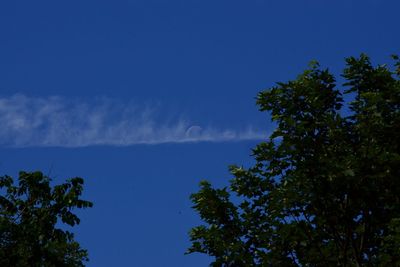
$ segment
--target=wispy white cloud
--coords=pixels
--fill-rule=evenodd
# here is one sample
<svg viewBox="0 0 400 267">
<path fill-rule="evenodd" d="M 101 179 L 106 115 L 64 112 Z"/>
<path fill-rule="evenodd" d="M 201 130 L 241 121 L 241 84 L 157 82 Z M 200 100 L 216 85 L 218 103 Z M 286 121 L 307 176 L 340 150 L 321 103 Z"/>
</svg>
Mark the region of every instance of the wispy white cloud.
<svg viewBox="0 0 400 267">
<path fill-rule="evenodd" d="M 97 145 L 105 145 L 126 146 L 138 144 L 150 144 L 196 142 L 208 141 L 215 142 L 263 139 L 266 134 L 248 127 L 243 130 L 221 129 L 209 126 L 200 126 L 189 121 L 178 118 L 174 120 L 159 119 L 158 112 L 147 107 L 140 107 L 133 104 L 106 98 L 97 99 L 92 101 L 73 100 L 61 97 L 31 97 L 19 94 L 8 97 L 0 97 L 0 145 L 7 146 L 25 147 L 34 146 L 79 147 Z"/>
</svg>

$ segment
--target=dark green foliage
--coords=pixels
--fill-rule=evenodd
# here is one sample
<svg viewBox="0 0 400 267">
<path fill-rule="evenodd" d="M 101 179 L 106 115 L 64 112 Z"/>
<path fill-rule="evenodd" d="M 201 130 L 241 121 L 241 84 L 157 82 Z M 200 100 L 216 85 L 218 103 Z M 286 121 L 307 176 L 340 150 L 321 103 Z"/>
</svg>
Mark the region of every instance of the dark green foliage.
<svg viewBox="0 0 400 267">
<path fill-rule="evenodd" d="M 215 189 L 207 182 L 202 182 L 200 191 L 190 196 L 205 225 L 192 228 L 190 235 L 192 244 L 187 253 L 199 252 L 214 256 L 213 266 L 400 266 L 400 65 L 398 58 L 394 57 L 396 70 L 392 71 L 385 65 L 373 66 L 367 56 L 361 54 L 360 58 L 348 58 L 343 76 L 346 81 L 343 90 L 337 89 L 335 78 L 326 70 L 321 70 L 316 62 L 294 81 L 280 84 L 259 94 L 257 101 L 261 111 L 268 111 L 277 127 L 268 140 L 259 144 L 253 151 L 256 162 L 253 167 L 246 169 L 236 166 L 230 168 L 233 177 L 229 188 Z M 344 102 L 343 96 L 354 100 Z"/>
<path fill-rule="evenodd" d="M 84 266 L 82 262 L 87 261 L 87 251 L 81 248 L 79 244 L 75 241 L 73 233 L 58 228 L 60 221 L 72 227 L 81 221 L 72 211 L 73 209 L 91 207 L 93 203 L 80 199 L 84 182 L 82 178 L 73 178 L 62 184 L 51 187 L 49 178 L 38 172 L 29 173 L 20 171 L 18 185 L 14 185 L 13 179 L 8 176 L 0 177 L 0 266 L 15 266 L 19 267 L 30 266 Z"/>
</svg>

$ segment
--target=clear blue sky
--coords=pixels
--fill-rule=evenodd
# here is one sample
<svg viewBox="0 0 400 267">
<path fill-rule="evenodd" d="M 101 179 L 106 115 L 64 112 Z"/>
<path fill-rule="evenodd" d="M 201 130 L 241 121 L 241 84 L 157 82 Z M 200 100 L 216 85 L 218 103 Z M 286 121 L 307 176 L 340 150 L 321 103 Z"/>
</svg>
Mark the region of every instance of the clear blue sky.
<svg viewBox="0 0 400 267">
<path fill-rule="evenodd" d="M 336 73 L 343 68 L 343 58 L 365 52 L 377 63 L 389 63 L 389 56 L 400 51 L 399 16 L 400 2 L 396 0 L 344 0 L 326 1 L 316 0 L 266 1 L 144 0 L 88 1 L 1 1 L 0 9 L 0 173 L 14 175 L 20 170 L 40 170 L 51 175 L 58 183 L 71 176 L 83 176 L 86 181 L 85 197 L 94 202 L 95 208 L 81 212 L 82 224 L 75 230 L 77 238 L 90 252 L 89 266 L 206 266 L 211 259 L 201 255 L 183 255 L 189 245 L 187 231 L 201 222 L 190 208 L 189 194 L 197 190 L 198 181 L 205 178 L 220 186 L 225 185 L 230 177 L 226 167 L 233 163 L 251 165 L 250 150 L 262 136 L 266 137 L 271 128 L 268 115 L 258 112 L 254 102 L 257 92 L 271 86 L 276 82 L 292 79 L 305 68 L 310 60 L 316 59 Z"/>
</svg>

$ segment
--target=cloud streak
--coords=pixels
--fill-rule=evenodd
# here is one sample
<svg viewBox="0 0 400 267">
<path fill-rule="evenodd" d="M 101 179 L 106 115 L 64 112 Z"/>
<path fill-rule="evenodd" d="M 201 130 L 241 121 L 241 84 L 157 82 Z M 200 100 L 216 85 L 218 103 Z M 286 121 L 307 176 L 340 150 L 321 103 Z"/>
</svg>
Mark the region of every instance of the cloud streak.
<svg viewBox="0 0 400 267">
<path fill-rule="evenodd" d="M 25 147 L 81 147 L 97 145 L 129 146 L 139 144 L 183 143 L 188 142 L 219 142 L 263 139 L 266 135 L 249 127 L 243 130 L 221 129 L 208 126 L 202 127 L 183 119 L 167 120 L 158 118 L 160 113 L 147 107 L 140 107 L 131 103 L 123 103 L 114 99 L 102 98 L 91 101 L 74 100 L 62 97 L 31 97 L 19 94 L 8 97 L 0 97 L 0 142 L 1 146 Z"/>
</svg>

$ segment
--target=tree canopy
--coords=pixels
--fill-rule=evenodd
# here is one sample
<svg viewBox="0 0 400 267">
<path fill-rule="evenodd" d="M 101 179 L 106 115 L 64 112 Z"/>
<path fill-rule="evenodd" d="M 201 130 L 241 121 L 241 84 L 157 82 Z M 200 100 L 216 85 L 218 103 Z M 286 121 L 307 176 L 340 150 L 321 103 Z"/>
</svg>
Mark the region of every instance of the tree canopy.
<svg viewBox="0 0 400 267">
<path fill-rule="evenodd" d="M 51 179 L 40 172 L 20 172 L 18 184 L 14 184 L 12 177 L 8 176 L 0 177 L 0 266 L 15 266 L 20 267 L 31 266 L 84 266 L 83 263 L 88 260 L 86 250 L 81 248 L 78 242 L 74 241 L 74 234 L 59 227 L 63 224 L 73 226 L 80 223 L 78 216 L 71 211 L 76 208 L 83 208 L 92 207 L 92 203 L 80 198 L 83 188 L 84 180 L 78 177 L 70 179 L 65 183 L 51 187 Z"/>
<path fill-rule="evenodd" d="M 215 189 L 208 181 L 201 182 L 199 191 L 190 197 L 204 224 L 193 228 L 190 233 L 192 244 L 187 253 L 204 253 L 214 257 L 212 266 L 400 266 L 400 63 L 398 57 L 393 56 L 394 64 L 390 67 L 386 65 L 373 65 L 368 57 L 364 54 L 357 58 L 351 57 L 346 59 L 346 66 L 342 75 L 345 82 L 338 87 L 335 77 L 316 63 L 312 63 L 309 69 L 292 81 L 281 83 L 258 94 L 257 103 L 261 111 L 268 111 L 277 127 L 268 138 L 253 149 L 254 165 L 249 168 L 230 166 L 233 178 L 226 188 Z"/>
</svg>

